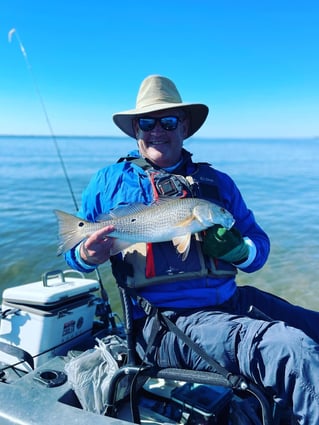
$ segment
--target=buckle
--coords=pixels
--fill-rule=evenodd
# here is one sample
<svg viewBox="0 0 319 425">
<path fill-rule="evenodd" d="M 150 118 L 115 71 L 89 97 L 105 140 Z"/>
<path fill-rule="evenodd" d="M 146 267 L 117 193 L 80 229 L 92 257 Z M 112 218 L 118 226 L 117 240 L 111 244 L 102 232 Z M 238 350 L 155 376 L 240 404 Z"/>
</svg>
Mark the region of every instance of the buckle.
<svg viewBox="0 0 319 425">
<path fill-rule="evenodd" d="M 144 298 L 140 297 L 138 297 L 138 306 L 142 308 L 144 310 L 145 314 L 149 316 L 150 315 L 154 315 L 157 310 L 158 309 L 154 306 Z"/>
</svg>

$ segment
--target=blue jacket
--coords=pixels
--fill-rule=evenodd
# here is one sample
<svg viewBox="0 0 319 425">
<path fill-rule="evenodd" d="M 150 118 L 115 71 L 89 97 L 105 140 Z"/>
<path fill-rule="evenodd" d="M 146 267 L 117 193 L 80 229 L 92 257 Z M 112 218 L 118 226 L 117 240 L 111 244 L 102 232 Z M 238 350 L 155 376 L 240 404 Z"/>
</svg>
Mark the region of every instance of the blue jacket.
<svg viewBox="0 0 319 425">
<path fill-rule="evenodd" d="M 90 221 L 95 221 L 98 216 L 118 207 L 131 204 L 136 202 L 150 204 L 154 199 L 153 191 L 148 177 L 145 171 L 137 165 L 129 161 L 123 161 L 99 170 L 92 178 L 82 197 L 82 207 L 79 216 Z M 173 308 L 195 308 L 212 306 L 224 303 L 233 295 L 236 289 L 235 276 L 205 277 L 187 280 L 177 280 L 169 283 L 156 285 L 139 289 L 140 293 L 152 303 L 160 307 Z M 236 266 L 241 270 L 249 273 L 260 269 L 266 261 L 269 253 L 270 243 L 266 234 L 256 222 L 253 213 L 247 207 L 238 188 L 230 177 L 221 171 L 215 170 L 219 186 L 219 195 L 225 208 L 232 213 L 235 219 L 235 226 L 248 241 L 250 248 L 250 254 L 246 262 Z M 76 259 L 75 248 L 66 253 L 66 260 L 71 267 L 84 272 L 93 271 L 95 268 L 83 268 Z M 184 150 L 185 163 L 184 168 L 188 174 L 197 167 L 192 161 L 190 154 Z M 138 157 L 138 152 L 134 151 L 129 155 Z"/>
</svg>

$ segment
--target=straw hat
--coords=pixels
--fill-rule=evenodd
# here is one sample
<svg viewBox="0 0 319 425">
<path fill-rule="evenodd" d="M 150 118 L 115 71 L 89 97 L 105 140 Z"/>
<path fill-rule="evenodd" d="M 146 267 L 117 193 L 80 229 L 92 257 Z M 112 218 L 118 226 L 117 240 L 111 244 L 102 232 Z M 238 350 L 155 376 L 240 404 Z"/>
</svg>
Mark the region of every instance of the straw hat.
<svg viewBox="0 0 319 425">
<path fill-rule="evenodd" d="M 180 95 L 174 83 L 169 79 L 165 77 L 157 75 L 150 75 L 141 84 L 137 97 L 136 106 L 137 108 L 113 114 L 113 122 L 125 133 L 135 139 L 135 132 L 133 126 L 133 120 L 137 117 L 161 110 L 181 108 L 189 115 L 189 125 L 187 138 L 194 134 L 203 124 L 208 114 L 208 108 L 206 105 L 197 103 L 183 103 Z"/>
</svg>

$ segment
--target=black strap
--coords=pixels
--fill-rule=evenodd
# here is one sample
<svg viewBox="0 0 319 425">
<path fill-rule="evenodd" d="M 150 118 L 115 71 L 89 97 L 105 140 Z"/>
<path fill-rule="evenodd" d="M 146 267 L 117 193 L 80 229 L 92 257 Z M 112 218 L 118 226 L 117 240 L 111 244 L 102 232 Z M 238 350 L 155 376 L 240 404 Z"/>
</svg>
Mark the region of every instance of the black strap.
<svg viewBox="0 0 319 425">
<path fill-rule="evenodd" d="M 143 309 L 148 316 L 154 316 L 154 320 L 151 331 L 151 336 L 144 354 L 147 355 L 152 347 L 159 332 L 161 323 L 164 324 L 201 357 L 211 366 L 215 372 L 227 380 L 233 390 L 247 391 L 256 397 L 261 406 L 263 422 L 264 425 L 274 425 L 273 421 L 272 410 L 267 399 L 258 387 L 247 381 L 240 375 L 235 375 L 231 373 L 212 358 L 198 345 L 193 341 L 183 332 L 167 317 L 156 307 L 154 306 L 144 298 L 137 295 L 136 291 L 132 288 L 128 288 L 124 282 L 117 281 L 118 285 L 122 288 L 124 292 L 137 302 L 139 306 Z"/>
<path fill-rule="evenodd" d="M 1 341 L 0 342 L 0 350 L 5 353 L 11 356 L 13 356 L 17 358 L 21 361 L 26 362 L 29 364 L 32 369 L 34 369 L 34 362 L 33 358 L 29 353 L 24 350 L 20 348 Z"/>
<path fill-rule="evenodd" d="M 154 343 L 155 338 L 158 333 L 161 322 L 165 324 L 170 331 L 172 332 L 186 344 L 202 358 L 212 367 L 214 372 L 219 374 L 226 378 L 230 382 L 233 389 L 242 389 L 247 386 L 245 379 L 239 375 L 234 375 L 216 361 L 204 350 L 175 325 L 166 315 L 161 313 L 159 309 L 148 302 L 145 298 L 136 295 L 134 296 L 138 303 L 143 309 L 147 315 L 154 316 L 154 321 L 151 333 L 151 337 L 146 350 L 147 354 Z"/>
</svg>

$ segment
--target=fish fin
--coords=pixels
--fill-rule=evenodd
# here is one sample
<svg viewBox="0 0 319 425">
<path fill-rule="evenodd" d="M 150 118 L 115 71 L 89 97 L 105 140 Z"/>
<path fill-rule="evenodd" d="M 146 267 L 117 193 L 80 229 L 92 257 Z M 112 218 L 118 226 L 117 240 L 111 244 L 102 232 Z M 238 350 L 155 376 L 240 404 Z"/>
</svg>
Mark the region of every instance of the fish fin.
<svg viewBox="0 0 319 425">
<path fill-rule="evenodd" d="M 110 213 L 106 213 L 104 214 L 100 214 L 96 217 L 95 221 L 97 222 L 101 222 L 114 219 L 116 217 Z"/>
<path fill-rule="evenodd" d="M 172 241 L 177 250 L 178 253 L 182 254 L 182 260 L 185 261 L 189 253 L 190 246 L 191 240 L 191 233 L 187 233 L 186 235 L 175 237 Z"/>
<path fill-rule="evenodd" d="M 57 255 L 61 255 L 81 242 L 81 240 L 85 239 L 85 234 L 83 237 L 83 226 L 89 223 L 85 220 L 70 214 L 64 212 L 59 210 L 53 210 L 58 220 L 59 232 L 59 237 L 60 241 L 57 253 Z"/>
<path fill-rule="evenodd" d="M 118 218 L 129 215 L 133 214 L 137 214 L 142 212 L 151 208 L 158 208 L 160 205 L 174 201 L 171 197 L 160 197 L 151 203 L 147 205 L 142 203 L 135 203 L 127 205 L 123 205 L 116 208 L 112 210 L 108 213 L 98 215 L 96 221 L 100 222 L 103 221 Z"/>
<path fill-rule="evenodd" d="M 106 214 L 99 214 L 96 220 L 99 222 L 126 216 L 128 215 L 140 213 L 146 209 L 150 208 L 150 206 L 142 203 L 133 203 L 135 204 L 126 205 L 118 207 Z"/>
<path fill-rule="evenodd" d="M 159 196 L 152 204 L 160 205 L 161 204 L 173 202 L 178 201 L 179 198 L 172 198 L 171 196 L 159 195 Z"/>
<path fill-rule="evenodd" d="M 115 255 L 119 253 L 125 249 L 134 244 L 134 242 L 121 240 L 121 239 L 114 238 L 114 241 L 110 250 L 110 254 L 111 256 Z"/>
<path fill-rule="evenodd" d="M 176 226 L 179 227 L 185 227 L 189 225 L 193 220 L 197 219 L 193 214 L 191 215 L 177 224 Z"/>
</svg>

